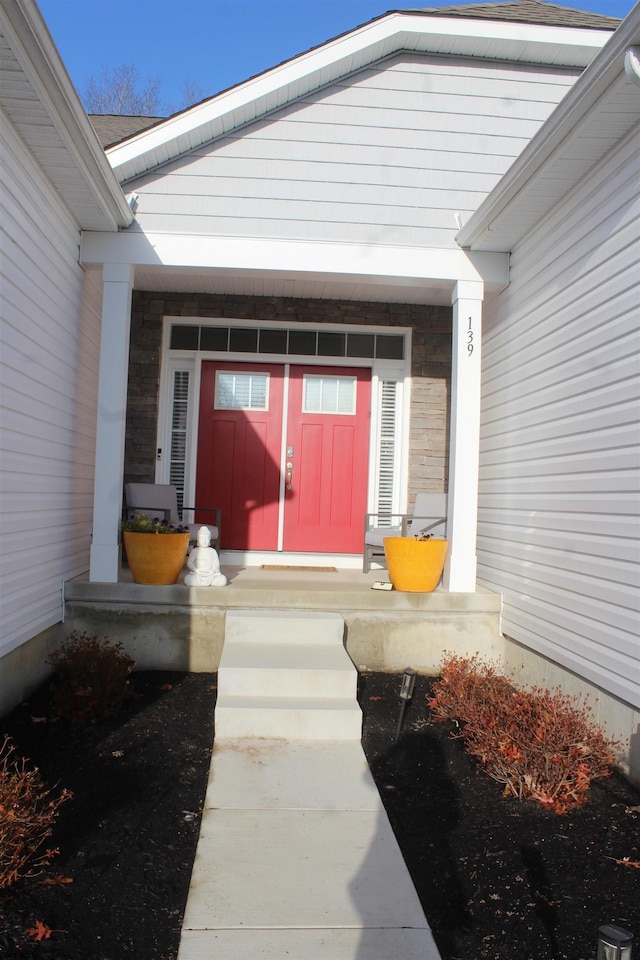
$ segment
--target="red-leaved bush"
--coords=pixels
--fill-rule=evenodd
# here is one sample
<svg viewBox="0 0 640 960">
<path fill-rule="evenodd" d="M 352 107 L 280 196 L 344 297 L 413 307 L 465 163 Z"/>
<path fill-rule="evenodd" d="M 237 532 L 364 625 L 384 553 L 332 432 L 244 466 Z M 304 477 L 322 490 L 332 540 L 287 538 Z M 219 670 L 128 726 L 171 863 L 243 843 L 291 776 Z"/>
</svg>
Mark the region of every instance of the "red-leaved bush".
<svg viewBox="0 0 640 960">
<path fill-rule="evenodd" d="M 61 804 L 71 797 L 70 791 L 64 790 L 55 798 L 44 784 L 37 769 L 30 769 L 24 760 L 17 760 L 9 738 L 5 737 L 0 746 L 0 891 L 21 878 L 29 879 L 39 875 L 58 851 L 44 846 L 51 833 Z"/>
<path fill-rule="evenodd" d="M 607 738 L 592 720 L 592 708 L 578 698 L 565 695 L 559 688 L 551 691 L 543 689 L 519 690 L 492 666 L 483 662 L 479 657 L 463 658 L 451 655 L 445 658 L 429 704 L 437 721 L 453 721 L 457 726 L 452 735 L 462 737 L 467 751 L 477 759 L 487 774 L 504 786 L 504 795 L 536 800 L 562 815 L 569 807 L 583 803 L 592 780 L 609 774 L 618 744 Z"/>
<path fill-rule="evenodd" d="M 85 725 L 103 720 L 116 712 L 130 694 L 129 676 L 136 662 L 125 653 L 122 643 L 114 643 L 83 633 L 74 632 L 61 648 L 51 655 L 48 662 L 53 666 L 52 695 L 54 714 L 77 725 Z"/>
</svg>

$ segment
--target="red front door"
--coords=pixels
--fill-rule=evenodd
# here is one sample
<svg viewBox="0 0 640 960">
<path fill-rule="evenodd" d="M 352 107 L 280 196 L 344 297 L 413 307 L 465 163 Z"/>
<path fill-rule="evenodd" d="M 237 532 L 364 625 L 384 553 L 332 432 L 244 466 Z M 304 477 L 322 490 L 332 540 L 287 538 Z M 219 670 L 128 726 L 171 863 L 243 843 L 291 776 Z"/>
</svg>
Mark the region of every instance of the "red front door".
<svg viewBox="0 0 640 960">
<path fill-rule="evenodd" d="M 278 538 L 283 382 L 284 367 L 278 365 L 204 362 L 202 366 L 201 382 L 196 491 L 196 503 L 204 507 L 220 507 L 222 547 L 237 549 L 273 550 Z M 195 519 L 206 523 L 206 514 L 201 514 Z"/>
<path fill-rule="evenodd" d="M 363 523 L 366 506 L 370 404 L 370 370 L 359 368 L 324 367 L 208 361 L 202 365 L 196 494 L 196 502 L 205 506 L 219 506 L 222 511 L 222 547 L 228 549 L 358 553 L 362 550 Z M 207 521 L 204 514 L 195 519 Z"/>
<path fill-rule="evenodd" d="M 362 551 L 364 517 L 366 510 L 370 408 L 370 370 L 360 368 L 327 368 L 292 366 L 289 381 L 287 447 L 293 452 L 289 458 L 291 483 L 285 494 L 284 527 L 284 550 L 357 553 Z"/>
</svg>

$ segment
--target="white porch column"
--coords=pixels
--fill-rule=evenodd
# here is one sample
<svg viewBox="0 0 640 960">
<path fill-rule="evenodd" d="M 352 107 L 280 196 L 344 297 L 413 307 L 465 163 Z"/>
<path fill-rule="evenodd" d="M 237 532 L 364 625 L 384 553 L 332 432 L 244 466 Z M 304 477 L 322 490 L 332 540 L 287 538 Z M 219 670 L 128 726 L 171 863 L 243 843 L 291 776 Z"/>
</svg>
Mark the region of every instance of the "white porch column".
<svg viewBox="0 0 640 960">
<path fill-rule="evenodd" d="M 458 281 L 453 293 L 453 330 L 448 510 L 448 527 L 449 553 L 445 568 L 443 582 L 445 589 L 451 592 L 476 592 L 476 547 L 479 456 L 481 349 L 483 282 Z"/>
<path fill-rule="evenodd" d="M 119 525 L 121 517 L 129 348 L 131 301 L 134 270 L 129 264 L 105 264 L 103 271 L 103 292 L 96 442 L 96 457 L 93 517 L 93 534 L 90 557 L 90 581 L 117 582 L 119 563 Z"/>
</svg>

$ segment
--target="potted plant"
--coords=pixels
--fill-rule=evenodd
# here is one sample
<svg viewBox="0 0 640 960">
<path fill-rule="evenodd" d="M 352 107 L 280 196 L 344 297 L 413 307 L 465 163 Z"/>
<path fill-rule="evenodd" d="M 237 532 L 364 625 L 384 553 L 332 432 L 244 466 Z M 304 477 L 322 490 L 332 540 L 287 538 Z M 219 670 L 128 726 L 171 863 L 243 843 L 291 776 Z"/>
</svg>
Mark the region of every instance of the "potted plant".
<svg viewBox="0 0 640 960">
<path fill-rule="evenodd" d="M 384 549 L 390 580 L 396 590 L 408 592 L 429 592 L 434 590 L 439 583 L 443 570 L 448 547 L 448 540 L 433 537 L 431 534 L 404 537 L 388 537 L 384 539 Z"/>
<path fill-rule="evenodd" d="M 142 584 L 155 584 L 166 585 L 176 583 L 184 564 L 188 548 L 190 535 L 187 527 L 170 525 L 163 519 L 141 513 L 136 515 L 132 514 L 122 525 L 122 533 L 128 564 L 135 582 Z"/>
</svg>

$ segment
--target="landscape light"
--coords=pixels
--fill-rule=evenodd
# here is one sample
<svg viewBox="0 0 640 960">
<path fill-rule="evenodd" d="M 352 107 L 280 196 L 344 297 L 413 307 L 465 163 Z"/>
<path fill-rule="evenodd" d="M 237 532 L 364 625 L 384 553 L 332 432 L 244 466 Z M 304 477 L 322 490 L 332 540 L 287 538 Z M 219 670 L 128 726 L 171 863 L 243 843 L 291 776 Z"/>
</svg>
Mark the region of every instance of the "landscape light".
<svg viewBox="0 0 640 960">
<path fill-rule="evenodd" d="M 616 925 L 601 925 L 598 931 L 598 945 L 597 960 L 632 960 L 633 945 L 634 937 L 630 932 Z"/>
<path fill-rule="evenodd" d="M 400 693 L 400 699 L 407 701 L 412 699 L 415 686 L 416 674 L 415 670 L 408 668 L 404 671 Z"/>
<path fill-rule="evenodd" d="M 412 699 L 415 686 L 416 674 L 415 669 L 407 668 L 403 674 L 400 692 L 400 713 L 394 743 L 398 741 L 401 731 L 405 712 L 408 701 Z"/>
</svg>

